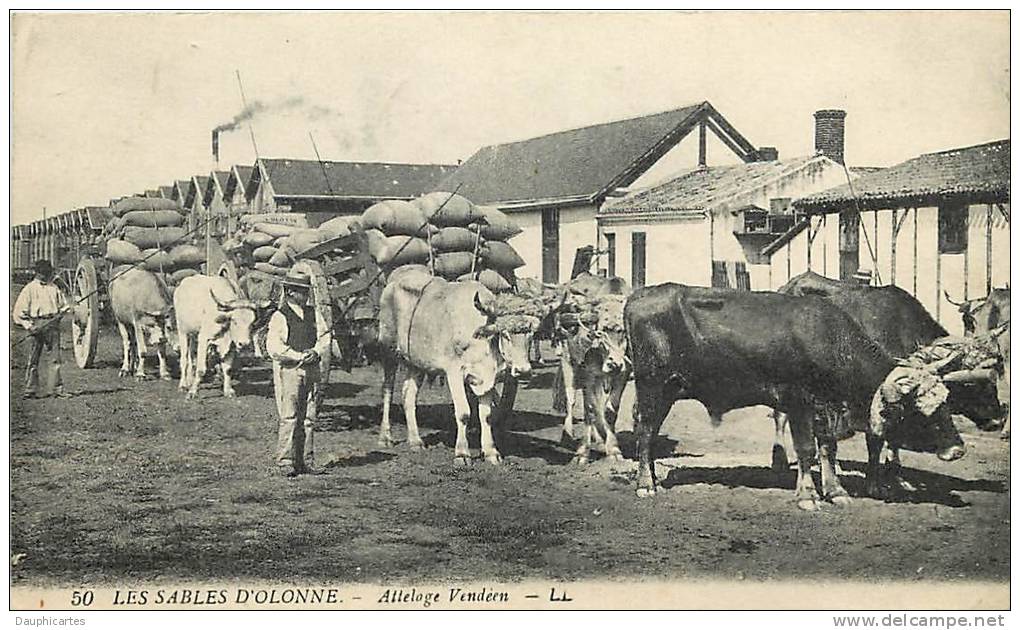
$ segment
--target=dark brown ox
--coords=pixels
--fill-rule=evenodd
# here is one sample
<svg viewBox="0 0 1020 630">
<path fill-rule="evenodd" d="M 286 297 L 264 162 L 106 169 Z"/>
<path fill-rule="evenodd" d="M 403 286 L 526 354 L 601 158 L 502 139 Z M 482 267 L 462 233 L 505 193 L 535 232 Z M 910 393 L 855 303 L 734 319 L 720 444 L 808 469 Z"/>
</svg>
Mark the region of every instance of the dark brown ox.
<svg viewBox="0 0 1020 630">
<path fill-rule="evenodd" d="M 560 358 L 560 370 L 557 380 L 558 387 L 554 395 L 554 408 L 565 413 L 561 441 L 568 444 L 573 442 L 573 411 L 576 390 L 581 388 L 584 412 L 584 431 L 578 443 L 574 460 L 578 464 L 588 464 L 590 450 L 595 440 L 603 441 L 606 457 L 614 461 L 623 461 L 615 432 L 615 426 L 624 389 L 630 377 L 630 363 L 626 353 L 627 347 L 623 318 L 625 300 L 630 291 L 626 281 L 618 277 L 606 278 L 583 274 L 566 286 L 563 301 L 554 312 L 555 341 Z"/>
<path fill-rule="evenodd" d="M 525 378 L 531 370 L 526 351 L 535 326 L 509 328 L 497 326 L 497 313 L 492 309 L 496 297 L 479 282 L 449 282 L 414 268 L 397 268 L 390 276 L 381 297 L 378 343 L 384 370 L 382 417 L 379 442 L 386 447 L 393 444 L 390 428 L 390 404 L 397 368 L 404 365 L 407 375 L 403 385 L 403 399 L 409 446 L 415 450 L 422 448 L 416 417 L 416 395 L 427 376 L 444 375 L 451 393 L 457 430 L 454 463 L 467 464 L 472 461 L 465 426 L 471 414 L 465 383 L 477 397 L 483 455 L 491 464 L 499 464 L 502 458 L 494 442 L 490 421 L 497 379 L 505 370 L 514 378 Z"/>
<path fill-rule="evenodd" d="M 635 420 L 639 457 L 638 496 L 654 495 L 656 482 L 651 446 L 674 400 L 695 399 L 703 403 L 716 423 L 727 410 L 762 404 L 787 414 L 798 459 L 797 501 L 801 509 L 817 509 L 820 499 L 811 476 L 811 462 L 819 455 L 823 498 L 840 505 L 850 501 L 835 472 L 837 440 L 864 430 L 870 449 L 886 440 L 924 441 L 945 460 L 963 456 L 964 447 L 943 403 L 947 392 L 936 374 L 943 364 L 919 368 L 901 367 L 841 309 L 825 299 L 666 284 L 638 290 L 630 296 L 624 312 L 633 364 L 639 411 Z M 869 463 L 868 476 L 878 475 L 877 461 Z"/>
<path fill-rule="evenodd" d="M 996 388 L 998 399 L 1003 408 L 1005 419 L 1000 436 L 1004 439 L 1009 439 L 1010 435 L 1009 389 L 1010 381 L 1010 288 L 993 288 L 991 293 L 984 298 L 959 302 L 954 302 L 946 292 L 946 298 L 960 310 L 966 335 L 976 335 L 989 334 L 995 336 L 1002 360 L 1002 368 L 996 380 Z"/>
<path fill-rule="evenodd" d="M 797 296 L 820 296 L 835 304 L 850 316 L 861 328 L 864 333 L 894 358 L 906 358 L 923 346 L 927 346 L 948 335 L 945 329 L 935 321 L 919 301 L 900 287 L 890 285 L 876 287 L 831 279 L 809 271 L 795 277 L 778 289 L 780 293 Z M 1002 417 L 990 380 L 964 377 L 958 372 L 948 377 L 946 384 L 949 390 L 948 407 L 951 413 L 960 413 L 983 427 L 988 421 Z M 775 470 L 785 470 L 788 464 L 783 444 L 786 421 L 784 414 L 775 414 L 776 429 L 772 465 Z M 914 489 L 899 477 L 899 444 L 889 444 L 890 450 L 886 473 L 901 489 L 910 490 Z M 880 493 L 880 487 L 870 487 L 869 492 L 873 494 Z"/>
</svg>

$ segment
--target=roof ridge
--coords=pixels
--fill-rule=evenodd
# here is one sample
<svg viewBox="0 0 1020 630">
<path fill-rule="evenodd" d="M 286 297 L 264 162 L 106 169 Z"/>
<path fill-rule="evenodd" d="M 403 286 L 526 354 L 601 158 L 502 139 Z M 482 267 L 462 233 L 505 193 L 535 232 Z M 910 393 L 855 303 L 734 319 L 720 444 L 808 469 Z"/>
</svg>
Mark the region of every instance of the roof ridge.
<svg viewBox="0 0 1020 630">
<path fill-rule="evenodd" d="M 486 145 L 482 146 L 478 151 L 497 147 L 522 143 L 569 133 L 643 119 L 649 118 L 666 114 L 678 112 L 682 110 L 703 106 L 710 103 L 707 99 L 681 106 L 656 112 L 598 123 L 590 124 L 528 137 L 517 140 L 513 140 Z"/>
<path fill-rule="evenodd" d="M 285 157 L 281 158 L 261 157 L 259 159 L 265 161 L 280 161 L 297 162 L 319 164 L 358 164 L 371 165 L 394 166 L 421 166 L 446 167 L 452 168 L 457 166 L 456 164 L 434 163 L 400 162 L 362 161 L 323 160 L 300 158 L 291 158 Z"/>
<path fill-rule="evenodd" d="M 921 154 L 919 157 L 931 155 L 941 155 L 961 151 L 979 148 L 999 144 L 1005 144 L 1010 142 L 1010 138 L 1003 139 L 997 140 L 967 146 L 948 149 Z"/>
</svg>

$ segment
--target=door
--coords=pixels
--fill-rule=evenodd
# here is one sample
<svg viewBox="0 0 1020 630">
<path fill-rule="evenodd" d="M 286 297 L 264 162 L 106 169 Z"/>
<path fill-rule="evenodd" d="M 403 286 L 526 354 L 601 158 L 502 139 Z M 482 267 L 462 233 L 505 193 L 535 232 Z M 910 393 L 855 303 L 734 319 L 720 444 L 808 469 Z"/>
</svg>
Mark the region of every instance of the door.
<svg viewBox="0 0 1020 630">
<path fill-rule="evenodd" d="M 557 284 L 559 280 L 559 210 L 554 208 L 542 209 L 542 280 L 546 283 Z"/>
<path fill-rule="evenodd" d="M 646 234 L 643 232 L 634 232 L 632 235 L 632 287 L 636 289 L 645 286 L 646 280 Z"/>
</svg>

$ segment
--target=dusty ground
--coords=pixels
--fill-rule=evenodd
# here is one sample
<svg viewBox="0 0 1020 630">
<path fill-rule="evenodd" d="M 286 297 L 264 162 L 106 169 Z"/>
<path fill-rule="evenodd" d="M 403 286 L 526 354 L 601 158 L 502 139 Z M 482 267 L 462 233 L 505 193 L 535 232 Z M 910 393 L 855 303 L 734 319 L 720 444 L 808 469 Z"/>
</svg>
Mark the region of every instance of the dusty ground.
<svg viewBox="0 0 1020 630">
<path fill-rule="evenodd" d="M 119 343 L 108 328 L 101 340 L 100 366 L 85 372 L 76 368 L 67 350 L 66 384 L 81 394 L 72 400 L 20 400 L 25 344 L 15 349 L 11 414 L 11 554 L 27 554 L 13 570 L 14 584 L 76 584 L 136 580 L 226 579 L 369 581 L 461 578 L 530 579 L 587 579 L 617 577 L 703 577 L 764 580 L 821 577 L 866 579 L 1009 579 L 1009 445 L 961 420 L 970 452 L 961 462 L 943 463 L 930 456 L 905 454 L 906 475 L 920 490 L 891 504 L 860 497 L 865 449 L 861 436 L 840 445 L 845 487 L 857 498 L 851 507 L 804 514 L 792 503 L 794 471 L 777 476 L 768 469 L 772 427 L 755 408 L 728 415 L 720 428 L 713 430 L 700 404 L 677 404 L 666 424 L 660 450 L 670 455 L 677 439 L 687 456 L 660 458 L 659 473 L 666 489 L 650 501 L 634 495 L 633 461 L 614 467 L 600 460 L 583 469 L 568 464 L 572 453 L 558 444 L 559 418 L 550 415 L 552 372 L 545 368 L 521 394 L 502 447 L 505 465 L 454 468 L 451 409 L 441 388 L 424 391 L 423 433 L 430 448 L 419 453 L 376 447 L 380 395 L 377 370 L 337 373 L 316 437 L 319 463 L 329 474 L 288 480 L 270 475 L 276 418 L 268 369 L 248 369 L 236 400 L 225 400 L 212 382 L 204 386 L 198 401 L 186 401 L 174 383 L 118 379 Z M 634 440 L 623 431 L 624 447 Z M 402 420 L 394 430 L 402 438 Z"/>
</svg>

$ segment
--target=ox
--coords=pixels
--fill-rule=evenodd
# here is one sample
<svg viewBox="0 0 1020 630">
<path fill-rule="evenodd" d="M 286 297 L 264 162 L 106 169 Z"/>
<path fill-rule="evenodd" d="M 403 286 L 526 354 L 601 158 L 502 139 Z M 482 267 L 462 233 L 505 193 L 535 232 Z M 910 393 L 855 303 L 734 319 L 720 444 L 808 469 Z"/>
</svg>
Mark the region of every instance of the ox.
<svg viewBox="0 0 1020 630">
<path fill-rule="evenodd" d="M 214 346 L 220 359 L 223 381 L 223 395 L 231 399 L 235 394 L 231 381 L 231 373 L 236 352 L 252 344 L 251 326 L 255 319 L 255 308 L 252 302 L 239 296 L 235 286 L 227 278 L 199 275 L 195 275 L 182 280 L 174 293 L 174 302 L 181 357 L 181 374 L 179 389 L 187 391 L 187 398 L 196 398 L 199 385 L 207 371 L 207 354 L 210 346 Z"/>
<path fill-rule="evenodd" d="M 1010 433 L 1009 390 L 1010 382 L 1010 288 L 994 288 L 985 298 L 955 303 L 946 292 L 946 298 L 960 310 L 966 335 L 991 334 L 995 336 L 1002 360 L 1002 371 L 996 380 L 996 388 L 998 401 L 1003 408 L 1005 419 L 1001 433 L 1002 439 L 1009 439 Z"/>
<path fill-rule="evenodd" d="M 809 271 L 795 277 L 779 289 L 779 293 L 797 296 L 817 295 L 829 300 L 849 315 L 867 336 L 894 358 L 905 358 L 922 346 L 926 346 L 948 335 L 945 329 L 935 321 L 921 303 L 907 292 L 896 286 L 882 286 L 876 287 L 834 280 Z M 964 380 L 955 375 L 945 381 L 949 391 L 949 412 L 962 414 L 982 426 L 989 420 L 1001 417 L 1001 410 L 988 380 Z M 783 440 L 786 419 L 783 414 L 775 414 L 776 429 L 772 465 L 774 470 L 785 470 L 788 465 Z M 896 484 L 907 490 L 913 489 L 898 476 L 899 461 L 898 446 L 890 443 L 889 473 Z"/>
<path fill-rule="evenodd" d="M 809 470 L 817 452 L 821 470 L 822 496 L 835 504 L 847 504 L 850 500 L 835 471 L 837 441 L 859 430 L 866 431 L 869 454 L 868 470 L 869 486 L 877 481 L 879 458 L 884 441 L 912 443 L 913 448 L 936 451 L 943 460 L 963 457 L 964 446 L 942 402 L 947 392 L 936 374 L 943 363 L 921 368 L 901 367 L 842 310 L 824 298 L 746 292 L 668 284 L 637 290 L 628 300 L 624 315 L 634 368 L 639 412 L 635 421 L 639 455 L 638 495 L 654 495 L 656 482 L 650 446 L 674 401 L 693 398 L 703 403 L 715 423 L 730 409 L 762 404 L 787 414 L 798 459 L 797 501 L 800 509 L 818 509 L 820 500 Z M 853 426 L 848 420 L 867 419 Z"/>
<path fill-rule="evenodd" d="M 444 375 L 452 397 L 457 428 L 455 463 L 468 464 L 471 460 L 466 433 L 466 423 L 471 414 L 465 383 L 477 397 L 483 455 L 491 464 L 499 464 L 501 456 L 494 443 L 490 421 L 497 377 L 506 369 L 514 379 L 528 376 L 531 368 L 527 355 L 532 330 L 499 328 L 493 306 L 495 296 L 479 282 L 448 282 L 415 268 L 398 268 L 390 276 L 381 296 L 378 342 L 384 370 L 382 417 L 379 442 L 386 447 L 393 444 L 390 429 L 390 404 L 397 368 L 402 365 L 407 372 L 403 387 L 403 406 L 410 448 L 416 450 L 423 447 L 416 420 L 416 402 L 419 389 L 427 376 Z"/>
<path fill-rule="evenodd" d="M 565 412 L 561 442 L 566 443 L 573 441 L 573 412 L 576 389 L 582 389 L 585 428 L 575 454 L 575 463 L 587 465 L 593 438 L 601 438 L 604 442 L 606 456 L 613 461 L 622 461 L 622 456 L 615 434 L 615 426 L 624 389 L 629 379 L 630 369 L 623 319 L 623 308 L 629 288 L 622 278 L 602 278 L 588 274 L 583 274 L 567 285 L 563 302 L 555 311 L 555 337 L 560 363 L 553 408 Z"/>
<path fill-rule="evenodd" d="M 167 380 L 171 378 L 166 359 L 167 329 L 171 313 L 171 297 L 166 285 L 153 273 L 143 269 L 131 267 L 115 269 L 109 289 L 111 306 L 123 344 L 123 363 L 119 372 L 120 376 L 128 376 L 133 370 L 137 379 L 145 379 L 144 359 L 148 346 L 154 347 L 158 358 L 160 379 Z"/>
</svg>

